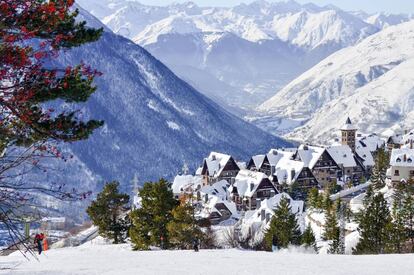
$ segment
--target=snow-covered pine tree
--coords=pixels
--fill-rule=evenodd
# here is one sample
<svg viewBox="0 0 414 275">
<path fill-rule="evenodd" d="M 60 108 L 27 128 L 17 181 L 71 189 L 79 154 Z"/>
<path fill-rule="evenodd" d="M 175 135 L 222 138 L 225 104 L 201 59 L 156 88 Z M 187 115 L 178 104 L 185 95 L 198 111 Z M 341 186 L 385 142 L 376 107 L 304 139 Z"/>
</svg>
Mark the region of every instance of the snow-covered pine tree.
<svg viewBox="0 0 414 275">
<path fill-rule="evenodd" d="M 301 234 L 297 220 L 296 215 L 291 212 L 291 207 L 288 198 L 282 198 L 278 206 L 274 211 L 274 215 L 271 220 L 269 228 L 266 230 L 264 239 L 265 245 L 267 250 L 271 251 L 273 246 L 280 248 L 286 248 L 290 245 L 300 245 L 301 239 Z"/>
<path fill-rule="evenodd" d="M 329 251 L 327 251 L 331 254 L 340 254 L 340 228 L 338 224 L 337 214 L 336 209 L 336 207 L 332 207 L 328 209 L 327 208 L 325 215 L 325 221 L 324 232 L 322 236 L 323 240 L 328 241 L 329 241 Z"/>
<path fill-rule="evenodd" d="M 302 235 L 301 240 L 302 246 L 303 246 L 307 248 L 313 248 L 317 253 L 318 249 L 316 245 L 316 239 L 314 233 L 310 224 L 309 223 Z"/>
<path fill-rule="evenodd" d="M 387 245 L 389 245 L 390 239 L 390 231 L 392 219 L 388 205 L 382 193 L 379 193 L 365 199 L 364 204 L 364 209 L 357 215 L 357 219 L 359 226 L 358 230 L 360 234 L 360 240 L 355 249 L 354 250 L 354 254 L 380 254 L 385 253 Z"/>
<path fill-rule="evenodd" d="M 130 223 L 127 215 L 129 200 L 129 196 L 126 194 L 119 193 L 118 186 L 119 188 L 119 182 L 112 182 L 106 184 L 102 192 L 98 194 L 97 199 L 91 203 L 87 210 L 87 212 L 92 221 L 98 228 L 99 234 L 110 239 L 112 239 L 115 244 L 124 242 L 126 238 Z"/>
<path fill-rule="evenodd" d="M 375 158 L 375 164 L 373 168 L 372 174 L 370 179 L 373 184 L 375 190 L 378 190 L 386 186 L 386 172 L 388 167 L 389 161 L 389 154 L 383 149 L 379 149 L 377 154 Z"/>
<path fill-rule="evenodd" d="M 132 224 L 129 233 L 135 250 L 143 250 L 148 249 L 150 245 L 152 245 L 164 248 L 168 248 L 169 244 L 169 235 L 167 229 L 167 224 L 173 220 L 172 210 L 178 205 L 178 201 L 174 197 L 172 191 L 169 187 L 169 184 L 166 180 L 162 179 L 158 182 L 153 183 L 151 182 L 145 183 L 139 193 L 141 200 L 141 207 L 130 212 L 130 216 Z"/>
</svg>

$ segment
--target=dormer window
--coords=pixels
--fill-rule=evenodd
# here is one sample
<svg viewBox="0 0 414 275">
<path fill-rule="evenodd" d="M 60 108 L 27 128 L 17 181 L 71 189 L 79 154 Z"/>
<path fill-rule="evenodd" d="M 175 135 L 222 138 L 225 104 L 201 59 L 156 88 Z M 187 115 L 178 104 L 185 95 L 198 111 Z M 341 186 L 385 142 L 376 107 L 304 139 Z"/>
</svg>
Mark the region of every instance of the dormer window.
<svg viewBox="0 0 414 275">
<path fill-rule="evenodd" d="M 412 159 L 410 158 L 408 158 L 407 162 L 410 163 L 412 163 Z"/>
<path fill-rule="evenodd" d="M 400 163 L 398 162 L 401 162 L 401 158 L 397 158 L 396 161 L 396 162 Z"/>
</svg>

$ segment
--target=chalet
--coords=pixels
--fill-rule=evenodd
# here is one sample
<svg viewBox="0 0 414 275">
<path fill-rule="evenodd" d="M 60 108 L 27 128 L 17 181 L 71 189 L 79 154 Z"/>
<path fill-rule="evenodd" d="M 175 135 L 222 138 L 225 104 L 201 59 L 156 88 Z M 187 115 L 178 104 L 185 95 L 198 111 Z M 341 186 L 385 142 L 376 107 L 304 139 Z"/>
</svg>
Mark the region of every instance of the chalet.
<svg viewBox="0 0 414 275">
<path fill-rule="evenodd" d="M 252 157 L 247 166 L 247 168 L 248 170 L 261 172 L 269 176 L 271 175 L 271 165 L 269 159 L 267 155 L 257 155 Z"/>
<path fill-rule="evenodd" d="M 406 148 L 402 149 L 393 149 L 391 153 L 390 162 L 390 168 L 388 174 L 391 179 L 392 184 L 398 183 L 402 181 L 407 181 L 414 178 L 414 149 L 409 149 Z"/>
<path fill-rule="evenodd" d="M 357 157 L 352 150 L 348 145 L 343 145 L 339 146 L 334 146 L 327 148 L 327 151 L 341 169 L 341 176 L 343 181 L 345 182 L 349 181 L 356 182 L 363 176 L 366 174 L 364 172 L 363 161 L 361 158 Z"/>
<path fill-rule="evenodd" d="M 206 218 L 210 220 L 211 224 L 215 225 L 232 218 L 238 219 L 239 215 L 236 208 L 236 204 L 229 200 L 229 194 L 227 188 L 227 181 L 223 180 L 214 184 L 211 186 L 206 186 L 202 187 L 200 191 L 201 195 L 201 201 L 199 202 L 201 206 L 201 212 L 197 215 L 202 218 Z"/>
<path fill-rule="evenodd" d="M 395 134 L 397 135 L 390 136 L 387 140 L 387 146 L 388 150 L 396 149 L 400 149 L 403 144 L 403 136 L 400 134 Z"/>
<path fill-rule="evenodd" d="M 373 166 L 375 165 L 375 157 L 379 149 L 385 148 L 385 141 L 375 134 L 369 134 L 371 135 L 362 136 L 358 138 L 356 146 L 356 150 L 355 152 L 357 157 L 362 163 L 365 173 L 365 177 L 369 178 L 372 173 Z"/>
<path fill-rule="evenodd" d="M 174 196 L 178 199 L 187 194 L 192 194 L 200 190 L 203 184 L 203 180 L 202 176 L 183 175 L 179 175 L 175 177 L 171 187 L 173 192 Z"/>
<path fill-rule="evenodd" d="M 238 165 L 232 156 L 215 152 L 211 152 L 208 158 L 204 159 L 201 171 L 201 174 L 203 178 L 203 185 L 209 185 L 222 180 L 226 180 L 229 184 L 234 179 L 240 170 Z"/>
<path fill-rule="evenodd" d="M 283 154 L 283 157 L 279 159 L 272 177 L 273 184 L 274 184 L 279 192 L 284 192 L 290 189 L 294 189 L 291 192 L 295 199 L 298 198 L 302 199 L 306 197 L 309 190 L 314 187 L 320 187 L 317 180 L 310 169 L 306 167 L 304 162 L 295 159 L 295 152 L 278 152 L 278 154 Z"/>
<path fill-rule="evenodd" d="M 325 148 L 305 145 L 301 145 L 298 149 L 293 157 L 296 161 L 301 161 L 304 163 L 304 167 L 309 169 L 321 187 L 324 187 L 329 184 L 335 182 L 340 175 L 341 169 Z"/>
<path fill-rule="evenodd" d="M 279 206 L 281 199 L 286 198 L 290 203 L 291 213 L 298 215 L 302 215 L 304 208 L 304 201 L 298 201 L 294 200 L 286 193 L 281 193 L 276 195 L 271 198 L 263 200 L 260 204 L 257 209 L 245 212 L 244 218 L 241 222 L 242 232 L 244 227 L 244 229 L 249 229 L 253 228 L 257 231 L 264 231 L 266 226 L 270 221 L 272 216 L 274 215 L 274 210 Z"/>
<path fill-rule="evenodd" d="M 254 171 L 245 170 L 241 170 L 238 174 L 233 185 L 230 187 L 231 197 L 236 204 L 238 210 L 249 210 L 256 209 L 257 206 L 260 205 L 260 201 L 273 197 L 274 195 L 278 193 L 275 187 L 268 177 L 268 176 L 263 173 Z"/>
</svg>

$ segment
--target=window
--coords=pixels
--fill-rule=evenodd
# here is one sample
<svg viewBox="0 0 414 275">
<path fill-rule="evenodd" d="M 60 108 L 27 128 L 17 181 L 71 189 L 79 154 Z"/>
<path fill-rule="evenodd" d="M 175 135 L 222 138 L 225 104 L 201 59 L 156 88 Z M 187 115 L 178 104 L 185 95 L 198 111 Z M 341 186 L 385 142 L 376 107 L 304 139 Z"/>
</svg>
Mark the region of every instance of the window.
<svg viewBox="0 0 414 275">
<path fill-rule="evenodd" d="M 414 177 L 414 170 L 410 170 L 410 176 Z"/>
<path fill-rule="evenodd" d="M 399 176 L 400 174 L 399 170 L 395 170 L 394 175 L 395 176 Z"/>
</svg>

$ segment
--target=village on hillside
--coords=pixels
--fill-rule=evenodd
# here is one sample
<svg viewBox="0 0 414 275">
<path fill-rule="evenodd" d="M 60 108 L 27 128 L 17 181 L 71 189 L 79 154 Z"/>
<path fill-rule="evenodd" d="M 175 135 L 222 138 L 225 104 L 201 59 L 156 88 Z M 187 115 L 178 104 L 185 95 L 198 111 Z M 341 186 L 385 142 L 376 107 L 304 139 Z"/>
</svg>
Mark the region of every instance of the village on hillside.
<svg viewBox="0 0 414 275">
<path fill-rule="evenodd" d="M 197 215 L 201 218 L 208 218 L 212 225 L 234 225 L 246 232 L 263 232 L 283 197 L 290 201 L 291 211 L 297 215 L 302 222 L 302 228 L 306 227 L 305 223 L 313 222 L 320 225 L 324 223 L 323 216 L 321 221 L 317 221 L 320 215 L 304 214 L 309 192 L 313 189 L 317 189 L 319 193 L 330 192 L 330 196 L 333 201 L 339 199 L 347 204 L 351 210 L 356 211 L 362 207 L 366 189 L 371 185 L 370 181 L 377 154 L 381 149 L 390 156 L 387 173 L 387 182 L 388 186 L 408 180 L 414 176 L 414 132 L 407 132 L 392 136 L 386 140 L 375 134 L 361 135 L 348 117 L 341 129 L 341 140 L 336 140 L 333 145 L 325 147 L 302 144 L 295 148 L 272 149 L 266 154 L 252 156 L 248 162 L 240 162 L 230 155 L 212 151 L 204 160 L 193 176 L 185 165 L 181 174 L 176 176 L 172 184 L 172 189 L 176 198 L 191 198 L 197 201 Z M 343 225 L 350 235 L 356 233 L 357 225 L 352 223 Z M 323 232 L 321 226 L 316 226 L 313 230 Z"/>
</svg>

